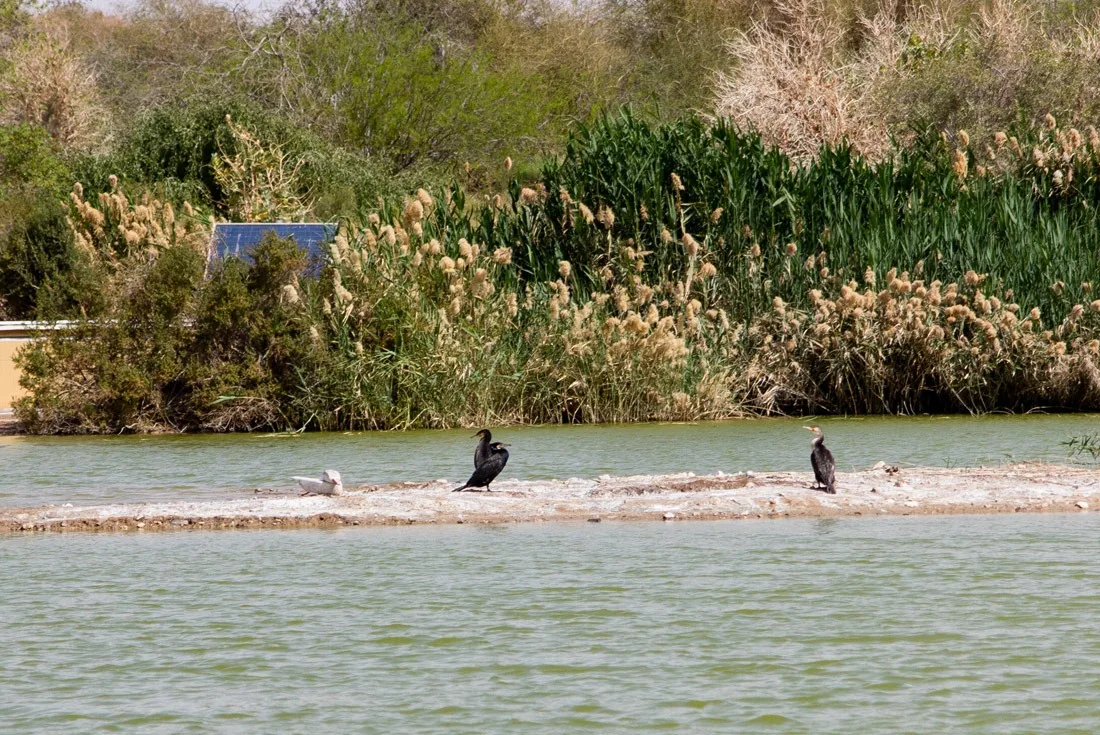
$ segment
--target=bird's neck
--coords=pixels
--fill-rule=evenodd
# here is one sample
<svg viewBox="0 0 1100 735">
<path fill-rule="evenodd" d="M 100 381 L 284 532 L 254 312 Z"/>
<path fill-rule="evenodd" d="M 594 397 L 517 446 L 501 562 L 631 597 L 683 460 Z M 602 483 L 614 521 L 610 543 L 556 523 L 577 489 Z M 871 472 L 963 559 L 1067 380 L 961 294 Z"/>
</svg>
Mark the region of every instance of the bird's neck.
<svg viewBox="0 0 1100 735">
<path fill-rule="evenodd" d="M 812 440 L 812 447 L 816 447 L 820 446 L 823 442 L 823 435 L 816 435 Z"/>
</svg>

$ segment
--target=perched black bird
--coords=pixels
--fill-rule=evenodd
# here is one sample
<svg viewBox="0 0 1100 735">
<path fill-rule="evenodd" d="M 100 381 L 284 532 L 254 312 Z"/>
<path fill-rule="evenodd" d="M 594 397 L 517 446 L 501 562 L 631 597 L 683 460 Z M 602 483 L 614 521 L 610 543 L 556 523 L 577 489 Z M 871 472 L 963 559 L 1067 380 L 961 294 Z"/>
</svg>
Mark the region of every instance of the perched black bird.
<svg viewBox="0 0 1100 735">
<path fill-rule="evenodd" d="M 509 452 L 504 448 L 508 445 L 499 442 L 495 442 L 489 445 L 490 453 L 475 470 L 471 477 L 463 486 L 456 488 L 453 492 L 465 491 L 480 492 L 482 487 L 486 491 L 490 491 L 490 483 L 502 472 L 509 458 Z"/>
<path fill-rule="evenodd" d="M 475 450 L 474 459 L 474 465 L 475 469 L 479 467 L 485 459 L 489 457 L 492 453 L 491 445 L 492 441 L 491 432 L 487 429 L 482 429 L 473 436 L 476 438 L 481 438 Z"/>
<path fill-rule="evenodd" d="M 823 433 L 819 426 L 814 425 L 803 427 L 815 434 L 812 440 L 811 464 L 813 468 L 816 482 L 815 489 L 822 489 L 829 494 L 836 494 L 835 483 L 835 461 L 832 454 L 823 444 Z"/>
</svg>

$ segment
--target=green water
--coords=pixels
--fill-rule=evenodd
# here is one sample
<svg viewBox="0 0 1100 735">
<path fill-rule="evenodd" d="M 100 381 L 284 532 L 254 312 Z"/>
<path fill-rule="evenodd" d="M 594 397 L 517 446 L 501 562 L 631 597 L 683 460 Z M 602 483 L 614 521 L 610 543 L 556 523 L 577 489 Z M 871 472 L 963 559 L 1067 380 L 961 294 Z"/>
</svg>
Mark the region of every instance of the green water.
<svg viewBox="0 0 1100 735">
<path fill-rule="evenodd" d="M 1067 515 L 656 524 L 556 524 L 493 528 L 468 527 L 107 535 L 0 536 L 0 720 L 4 732 L 19 733 L 403 734 L 472 733 L 492 735 L 662 731 L 690 733 L 1093 733 L 1100 721 L 1100 566 L 1100 516 Z"/>
<path fill-rule="evenodd" d="M 0 463 L 6 480 L 0 484 L 0 507 L 72 502 L 142 501 L 231 497 L 256 487 L 291 488 L 291 475 L 319 475 L 324 468 L 340 469 L 347 484 L 465 479 L 469 474 L 475 442 L 472 430 L 394 433 L 310 434 L 295 436 L 247 435 L 63 438 L 0 437 Z M 806 419 L 765 419 L 702 423 L 506 428 L 495 431 L 497 437 L 512 444 L 510 462 L 502 479 L 537 479 L 676 472 L 808 470 L 808 433 L 801 429 Z M 820 419 L 841 471 L 868 467 L 881 460 L 894 464 L 969 466 L 1025 460 L 1066 461 L 1066 437 L 1100 430 L 1096 415 L 1073 415 Z"/>
</svg>

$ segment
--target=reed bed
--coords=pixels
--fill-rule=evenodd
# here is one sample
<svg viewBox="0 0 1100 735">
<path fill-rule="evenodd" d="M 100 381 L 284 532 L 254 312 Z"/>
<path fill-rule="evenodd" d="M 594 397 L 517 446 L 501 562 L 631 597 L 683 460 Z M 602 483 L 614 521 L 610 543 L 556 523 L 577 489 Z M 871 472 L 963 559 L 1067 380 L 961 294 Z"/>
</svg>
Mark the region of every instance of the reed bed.
<svg viewBox="0 0 1100 735">
<path fill-rule="evenodd" d="M 311 265 L 291 243 L 270 238 L 246 261 L 206 262 L 200 216 L 179 217 L 165 204 L 112 191 L 92 203 L 74 192 L 72 222 L 87 257 L 101 268 L 112 304 L 104 317 L 40 340 L 20 357 L 30 393 L 16 408 L 32 431 L 335 429 L 441 427 L 520 422 L 608 422 L 696 419 L 779 413 L 887 413 L 1100 408 L 1100 302 L 1091 291 L 1097 276 L 1096 174 L 1100 148 L 1095 131 L 1062 130 L 1050 119 L 1040 130 L 972 142 L 965 133 L 927 136 L 873 166 L 844 148 L 825 148 L 811 164 L 798 165 L 754 135 L 695 119 L 655 127 L 625 114 L 577 131 L 563 160 L 547 163 L 539 179 L 481 199 L 457 187 L 433 194 L 423 190 L 344 223 L 326 258 Z"/>
</svg>

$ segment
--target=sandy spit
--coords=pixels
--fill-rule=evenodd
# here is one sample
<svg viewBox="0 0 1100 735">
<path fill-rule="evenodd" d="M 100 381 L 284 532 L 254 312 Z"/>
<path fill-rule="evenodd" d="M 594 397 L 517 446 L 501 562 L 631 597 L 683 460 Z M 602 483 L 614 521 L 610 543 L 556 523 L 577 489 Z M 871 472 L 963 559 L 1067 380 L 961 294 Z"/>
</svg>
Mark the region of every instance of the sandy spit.
<svg viewBox="0 0 1100 735">
<path fill-rule="evenodd" d="M 1017 464 L 986 468 L 954 469 L 931 468 L 901 469 L 886 467 L 839 475 L 837 496 L 810 489 L 812 478 L 808 473 L 750 473 L 697 476 L 692 473 L 657 476 L 613 477 L 543 481 L 501 481 L 491 493 L 451 493 L 454 483 L 442 481 L 352 488 L 340 497 L 302 496 L 292 491 L 256 491 L 251 497 L 208 501 L 0 509 L 0 532 L 141 531 L 200 529 L 334 527 L 352 525 L 383 525 L 544 522 L 549 521 L 680 520 L 966 514 L 1030 512 L 1083 512 L 1100 508 L 1100 471 L 1045 464 Z"/>
</svg>

